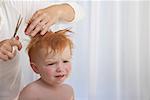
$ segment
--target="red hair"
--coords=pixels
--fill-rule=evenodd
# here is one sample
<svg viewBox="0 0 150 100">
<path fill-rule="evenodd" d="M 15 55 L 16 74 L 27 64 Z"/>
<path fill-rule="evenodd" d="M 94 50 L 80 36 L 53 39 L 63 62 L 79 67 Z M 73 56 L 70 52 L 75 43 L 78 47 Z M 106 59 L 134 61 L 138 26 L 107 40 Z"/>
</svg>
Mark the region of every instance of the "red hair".
<svg viewBox="0 0 150 100">
<path fill-rule="evenodd" d="M 61 53 L 68 45 L 70 49 L 71 54 L 72 52 L 73 44 L 71 40 L 68 35 L 66 35 L 67 32 L 71 32 L 71 31 L 67 29 L 63 29 L 65 30 L 61 30 L 56 32 L 48 32 L 43 36 L 39 34 L 35 35 L 37 36 L 32 37 L 30 42 L 27 47 L 28 54 L 30 59 L 30 62 L 36 62 L 36 59 L 41 59 L 46 56 L 50 53 L 50 54 L 55 55 L 57 53 Z"/>
</svg>

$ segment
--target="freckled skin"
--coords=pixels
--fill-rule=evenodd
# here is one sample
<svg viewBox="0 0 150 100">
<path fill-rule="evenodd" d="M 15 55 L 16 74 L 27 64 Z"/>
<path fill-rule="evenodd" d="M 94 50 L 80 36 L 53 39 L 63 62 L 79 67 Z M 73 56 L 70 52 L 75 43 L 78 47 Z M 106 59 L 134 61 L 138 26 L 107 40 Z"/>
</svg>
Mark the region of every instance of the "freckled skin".
<svg viewBox="0 0 150 100">
<path fill-rule="evenodd" d="M 54 84 L 52 83 L 55 79 L 54 76 L 57 75 L 62 74 L 60 73 L 65 74 L 65 78 L 62 78 L 64 79 L 60 81 L 56 80 L 58 81 L 54 83 L 59 84 L 61 84 L 68 76 L 71 70 L 71 64 L 66 64 L 68 65 L 64 67 L 66 68 L 60 69 L 64 72 L 59 72 L 55 71 L 58 69 L 56 68 L 47 67 L 43 67 L 39 70 L 41 70 L 41 76 L 43 80 L 48 82 L 50 84 Z"/>
<path fill-rule="evenodd" d="M 41 78 L 37 80 L 28 85 L 24 88 L 20 94 L 19 99 L 20 100 L 73 100 L 74 96 L 74 93 L 72 87 L 66 84 L 62 84 L 69 75 L 71 70 L 71 61 L 70 63 L 71 57 L 70 48 L 68 47 L 66 47 L 63 52 L 53 56 L 52 57 L 49 53 L 48 55 L 45 59 L 42 64 L 38 64 L 42 66 L 36 66 L 36 64 L 31 68 L 36 67 L 36 73 L 40 74 Z"/>
<path fill-rule="evenodd" d="M 45 59 L 45 61 L 42 67 L 37 67 L 39 71 L 40 76 L 41 74 L 41 79 L 46 82 L 52 85 L 59 84 L 60 84 L 67 78 L 70 73 L 71 69 L 71 65 L 70 60 L 71 55 L 69 47 L 66 47 L 66 49 L 64 49 L 64 52 L 58 54 L 52 57 L 50 56 L 52 55 L 48 55 Z M 54 77 L 58 75 L 65 75 L 65 77 L 60 80 L 59 80 Z M 66 62 L 64 64 L 64 60 L 65 61 L 70 61 L 66 63 Z M 47 64 L 52 64 L 50 63 L 54 63 L 53 65 L 49 65 Z"/>
</svg>

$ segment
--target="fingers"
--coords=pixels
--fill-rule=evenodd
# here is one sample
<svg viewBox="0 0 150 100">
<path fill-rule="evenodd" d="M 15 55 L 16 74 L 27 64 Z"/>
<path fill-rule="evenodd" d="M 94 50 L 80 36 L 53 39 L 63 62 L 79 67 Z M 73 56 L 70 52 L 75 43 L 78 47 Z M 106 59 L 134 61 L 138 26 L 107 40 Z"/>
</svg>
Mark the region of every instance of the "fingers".
<svg viewBox="0 0 150 100">
<path fill-rule="evenodd" d="M 31 19 L 31 20 L 35 20 L 36 18 L 42 14 L 42 9 L 37 11 L 33 14 L 33 15 Z"/>
<path fill-rule="evenodd" d="M 42 35 L 44 35 L 48 30 L 51 25 L 51 23 L 48 23 L 44 29 L 43 27 L 43 30 L 39 33 Z"/>
<path fill-rule="evenodd" d="M 46 19 L 41 22 L 39 23 L 38 24 L 34 30 L 30 33 L 30 36 L 34 37 L 36 34 L 40 32 L 41 35 L 43 35 L 48 31 L 49 27 L 53 25 L 55 21 L 55 19 L 52 20 L 48 22 L 48 20 Z"/>
<path fill-rule="evenodd" d="M 47 8 L 38 10 L 36 13 L 34 13 L 30 21 L 30 22 L 25 30 L 26 35 L 29 35 L 33 37 L 38 33 L 41 33 L 39 34 L 43 35 L 48 31 L 49 27 L 56 23 L 60 20 L 60 14 L 58 14 L 55 8 L 56 7 L 49 7 Z"/>
<path fill-rule="evenodd" d="M 20 49 L 21 51 L 22 46 L 20 41 L 15 39 L 11 39 L 10 42 L 11 47 L 16 46 L 20 52 Z"/>
<path fill-rule="evenodd" d="M 44 14 L 38 17 L 34 20 L 32 20 L 31 24 L 29 26 L 26 31 L 27 36 L 28 35 L 35 29 L 38 24 L 39 23 L 44 20 L 45 16 Z"/>
<path fill-rule="evenodd" d="M 56 23 L 57 18 L 54 18 L 48 22 L 40 33 L 42 35 L 43 35 L 48 31 L 49 27 Z"/>
<path fill-rule="evenodd" d="M 1 48 L 0 50 L 1 52 L 1 56 L 3 56 L 5 60 L 10 59 L 11 59 L 15 56 L 14 53 L 11 52 L 4 48 Z"/>
<path fill-rule="evenodd" d="M 34 36 L 41 31 L 47 26 L 47 22 L 49 21 L 46 20 L 41 21 L 43 22 L 38 23 L 38 24 L 34 30 L 29 34 L 32 36 Z"/>
<path fill-rule="evenodd" d="M 1 44 L 0 47 L 0 59 L 6 61 L 15 57 L 16 54 L 16 50 L 13 50 L 13 46 L 17 46 L 19 49 L 19 51 L 22 47 L 20 42 L 18 41 L 20 40 L 11 39 L 7 39 L 9 40 L 5 40 L 5 41 L 0 43 Z"/>
<path fill-rule="evenodd" d="M 1 52 L 0 53 L 0 59 L 4 61 L 5 61 L 9 60 L 8 56 L 4 54 Z"/>
</svg>

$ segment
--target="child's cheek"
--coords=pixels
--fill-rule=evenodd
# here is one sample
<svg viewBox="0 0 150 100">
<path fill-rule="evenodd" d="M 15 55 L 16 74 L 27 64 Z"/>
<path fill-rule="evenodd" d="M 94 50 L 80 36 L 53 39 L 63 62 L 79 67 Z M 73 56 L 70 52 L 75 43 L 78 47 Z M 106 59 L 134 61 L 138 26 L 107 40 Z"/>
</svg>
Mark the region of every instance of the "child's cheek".
<svg viewBox="0 0 150 100">
<path fill-rule="evenodd" d="M 68 64 L 66 68 L 66 69 L 69 74 L 72 68 L 72 65 L 70 64 Z"/>
<path fill-rule="evenodd" d="M 51 76 L 53 73 L 53 69 L 47 67 L 45 68 L 44 69 L 44 73 L 49 76 Z"/>
</svg>

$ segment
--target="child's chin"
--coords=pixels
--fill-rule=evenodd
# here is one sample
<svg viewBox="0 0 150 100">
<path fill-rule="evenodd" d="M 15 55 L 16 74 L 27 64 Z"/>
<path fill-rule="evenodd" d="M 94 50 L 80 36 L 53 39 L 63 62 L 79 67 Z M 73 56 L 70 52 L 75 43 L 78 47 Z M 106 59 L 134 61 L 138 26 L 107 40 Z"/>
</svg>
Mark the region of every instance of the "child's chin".
<svg viewBox="0 0 150 100">
<path fill-rule="evenodd" d="M 57 81 L 57 84 L 61 85 L 61 83 L 62 85 L 65 79 L 63 80 Z"/>
<path fill-rule="evenodd" d="M 52 85 L 55 86 L 55 87 L 63 85 L 63 82 L 58 82 Z"/>
</svg>

